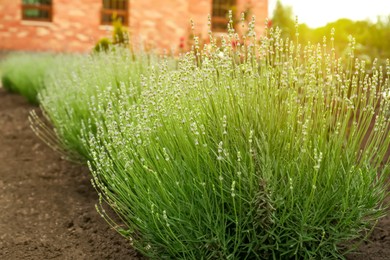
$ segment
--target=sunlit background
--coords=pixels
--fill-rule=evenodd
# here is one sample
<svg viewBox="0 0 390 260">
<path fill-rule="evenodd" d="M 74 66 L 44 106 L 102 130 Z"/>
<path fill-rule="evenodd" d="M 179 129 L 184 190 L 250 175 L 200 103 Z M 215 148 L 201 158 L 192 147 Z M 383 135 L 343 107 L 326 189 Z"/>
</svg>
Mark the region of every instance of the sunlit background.
<svg viewBox="0 0 390 260">
<path fill-rule="evenodd" d="M 293 10 L 294 15 L 297 15 L 300 23 L 306 23 L 309 27 L 314 28 L 326 25 L 327 23 L 335 21 L 341 18 L 348 18 L 352 20 L 368 20 L 375 22 L 378 16 L 388 16 L 390 13 L 390 0 L 373 0 L 369 1 L 359 0 L 279 0 L 283 6 L 291 6 Z M 269 0 L 269 15 L 272 16 L 277 0 Z"/>
</svg>

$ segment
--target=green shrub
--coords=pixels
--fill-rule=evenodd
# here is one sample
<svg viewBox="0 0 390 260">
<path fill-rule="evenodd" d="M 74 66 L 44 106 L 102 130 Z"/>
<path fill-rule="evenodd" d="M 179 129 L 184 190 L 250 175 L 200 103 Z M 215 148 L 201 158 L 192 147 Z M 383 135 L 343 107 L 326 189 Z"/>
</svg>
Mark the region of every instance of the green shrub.
<svg viewBox="0 0 390 260">
<path fill-rule="evenodd" d="M 94 49 L 95 52 L 103 52 L 101 51 L 107 52 L 112 44 L 110 40 L 107 38 L 102 38 L 102 40 L 101 38 L 95 46 Z"/>
<path fill-rule="evenodd" d="M 95 44 L 94 50 L 95 52 L 99 52 L 103 51 L 106 52 L 115 45 L 119 45 L 123 47 L 131 47 L 133 46 L 129 46 L 129 34 L 127 30 L 123 27 L 121 20 L 115 16 L 114 15 L 112 24 L 113 28 L 112 36 L 112 40 L 109 39 L 105 37 L 100 39 L 96 45 Z"/>
<path fill-rule="evenodd" d="M 117 44 L 125 46 L 128 46 L 129 42 L 129 35 L 127 31 L 123 26 L 121 20 L 119 19 L 114 18 L 113 25 L 113 31 L 112 38 L 113 44 Z"/>
<path fill-rule="evenodd" d="M 281 38 L 279 30 L 271 30 L 258 42 L 251 22 L 246 44 L 231 29 L 219 48 L 212 37 L 210 46 L 200 50 L 198 46 L 180 58 L 177 72 L 172 70 L 163 62 L 140 78 L 137 96 L 132 86 L 94 94 L 96 100 L 88 106 L 101 111 L 89 118 L 97 126 L 94 132 L 84 128 L 85 143 L 92 159 L 89 164 L 94 176 L 94 184 L 103 199 L 118 213 L 124 223 L 116 223 L 100 208 L 101 214 L 142 253 L 152 258 L 229 259 L 317 259 L 342 258 L 348 247 L 344 247 L 347 241 L 361 238 L 386 211 L 382 201 L 387 194 L 385 180 L 389 172 L 387 164 L 381 165 L 390 140 L 386 134 L 389 127 L 389 64 L 385 75 L 377 68 L 372 68 L 372 76 L 365 74 L 365 63 L 355 60 L 352 52 L 345 68 L 332 52 L 333 39 L 320 45 L 297 46 Z M 92 91 L 94 84 L 82 85 L 81 89 Z M 58 122 L 67 114 L 61 113 Z"/>
<path fill-rule="evenodd" d="M 47 70 L 53 67 L 56 58 L 51 54 L 45 53 L 36 54 L 28 53 L 15 53 L 7 56 L 0 64 L 2 73 L 1 76 L 2 86 L 9 91 L 18 93 L 24 96 L 30 102 L 34 104 L 38 104 L 37 93 L 44 88 L 44 81 Z"/>
</svg>

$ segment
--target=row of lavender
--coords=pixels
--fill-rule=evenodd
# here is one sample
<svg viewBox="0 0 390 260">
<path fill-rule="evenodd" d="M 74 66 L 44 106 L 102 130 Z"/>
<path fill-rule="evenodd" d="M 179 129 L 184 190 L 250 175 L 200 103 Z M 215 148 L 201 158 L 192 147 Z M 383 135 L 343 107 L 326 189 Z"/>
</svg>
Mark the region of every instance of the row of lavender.
<svg viewBox="0 0 390 260">
<path fill-rule="evenodd" d="M 389 171 L 385 158 L 389 142 L 390 68 L 373 67 L 368 74 L 364 63 L 354 58 L 352 43 L 348 60 L 337 60 L 333 48 L 333 36 L 320 44 L 303 46 L 281 38 L 279 29 L 266 31 L 265 35 L 256 35 L 250 22 L 246 36 L 238 36 L 231 27 L 225 38 L 217 39 L 210 35 L 210 44 L 200 47 L 196 40 L 192 50 L 178 58 L 131 52 L 119 46 L 86 56 L 13 55 L 3 62 L 1 68 L 4 87 L 22 93 L 32 101 L 38 102 L 51 124 L 31 114 L 33 130 L 52 147 L 72 159 L 88 163 L 93 177 L 91 181 L 101 197 L 97 209 L 110 225 L 128 239 L 137 250 L 152 258 L 224 259 L 282 259 L 341 258 L 361 240 L 385 212 L 386 181 Z M 121 220 L 118 224 L 104 209 L 105 204 L 113 208 Z"/>
</svg>

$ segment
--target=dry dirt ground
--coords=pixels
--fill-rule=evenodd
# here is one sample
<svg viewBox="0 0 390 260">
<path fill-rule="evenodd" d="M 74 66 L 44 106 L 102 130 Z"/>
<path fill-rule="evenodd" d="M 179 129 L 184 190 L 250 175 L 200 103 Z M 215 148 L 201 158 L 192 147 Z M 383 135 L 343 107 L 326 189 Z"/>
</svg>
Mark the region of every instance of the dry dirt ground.
<svg viewBox="0 0 390 260">
<path fill-rule="evenodd" d="M 31 106 L 20 96 L 7 93 L 0 86 L 0 259 L 4 260 L 29 259 L 119 259 L 138 259 L 136 254 L 127 241 L 117 233 L 96 213 L 95 206 L 97 199 L 96 193 L 90 184 L 88 169 L 61 159 L 60 155 L 54 152 L 38 139 L 29 127 L 28 116 L 30 109 L 39 109 Z"/>
<path fill-rule="evenodd" d="M 4 89 L 0 88 L 0 259 L 8 260 L 21 259 L 25 260 L 34 259 L 141 259 L 130 246 L 127 241 L 109 227 L 107 223 L 96 213 L 94 205 L 97 201 L 96 193 L 90 185 L 88 169 L 64 160 L 39 140 L 29 128 L 28 117 L 30 109 L 39 109 L 30 105 L 21 97 L 17 95 L 6 93 Z M 390 214 L 379 222 L 371 237 L 372 242 L 364 243 L 357 254 L 349 255 L 348 260 L 390 260 Z"/>
</svg>

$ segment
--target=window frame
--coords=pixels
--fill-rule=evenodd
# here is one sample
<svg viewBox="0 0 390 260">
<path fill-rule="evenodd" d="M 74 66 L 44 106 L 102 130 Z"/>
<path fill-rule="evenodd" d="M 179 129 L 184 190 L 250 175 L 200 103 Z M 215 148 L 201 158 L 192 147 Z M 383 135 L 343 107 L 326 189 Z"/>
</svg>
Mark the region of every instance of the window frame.
<svg viewBox="0 0 390 260">
<path fill-rule="evenodd" d="M 104 18 L 106 14 L 107 15 L 112 16 L 115 14 L 119 17 L 124 17 L 124 20 L 120 22 L 123 24 L 121 25 L 128 26 L 129 22 L 129 11 L 130 1 L 128 0 L 123 0 L 124 4 L 124 9 L 105 8 L 104 4 L 104 0 L 102 1 L 101 18 L 101 25 L 112 25 L 112 21 L 108 22 L 106 22 Z M 111 3 L 116 0 L 105 0 Z"/>
<path fill-rule="evenodd" d="M 23 21 L 31 21 L 48 22 L 52 22 L 53 20 L 53 0 L 50 0 L 50 4 L 34 3 L 36 4 L 25 4 L 23 0 L 22 0 L 21 7 L 21 13 L 22 11 L 21 17 Z M 47 11 L 48 13 L 48 17 L 30 17 L 25 15 L 25 11 L 27 10 L 32 10 Z"/>
<path fill-rule="evenodd" d="M 237 5 L 237 0 L 226 0 L 226 4 L 220 3 L 224 1 L 225 0 L 212 0 L 211 3 L 212 3 L 211 10 L 211 30 L 214 32 L 226 33 L 229 20 L 228 16 L 229 10 L 232 10 L 232 7 L 236 7 Z M 218 15 L 213 12 L 217 11 L 215 10 L 216 8 L 219 12 L 224 11 L 226 11 L 225 17 Z M 226 6 L 230 5 L 227 9 L 222 7 L 224 7 L 224 5 Z M 222 25 L 223 23 L 224 27 L 222 28 L 221 24 Z M 214 7 L 217 5 L 217 8 Z M 214 2 L 218 1 L 218 3 Z"/>
</svg>

